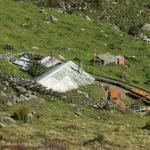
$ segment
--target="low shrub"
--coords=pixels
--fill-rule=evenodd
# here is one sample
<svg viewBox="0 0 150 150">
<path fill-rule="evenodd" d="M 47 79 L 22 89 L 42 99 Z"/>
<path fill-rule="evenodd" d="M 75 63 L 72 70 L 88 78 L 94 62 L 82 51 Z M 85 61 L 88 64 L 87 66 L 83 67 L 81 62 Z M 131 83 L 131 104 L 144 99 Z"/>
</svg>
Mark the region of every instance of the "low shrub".
<svg viewBox="0 0 150 150">
<path fill-rule="evenodd" d="M 36 77 L 46 72 L 47 68 L 43 65 L 40 63 L 36 61 L 31 61 L 30 64 L 29 64 L 27 69 L 28 73 L 34 77 Z"/>
<path fill-rule="evenodd" d="M 43 113 L 41 112 L 36 112 L 35 115 L 36 118 L 39 119 L 43 117 Z"/>
<path fill-rule="evenodd" d="M 0 140 L 4 139 L 3 138 L 3 136 L 0 132 Z"/>
<path fill-rule="evenodd" d="M 19 109 L 14 112 L 12 118 L 18 120 L 25 122 L 27 122 L 28 118 L 29 108 L 27 107 L 23 107 Z"/>
</svg>

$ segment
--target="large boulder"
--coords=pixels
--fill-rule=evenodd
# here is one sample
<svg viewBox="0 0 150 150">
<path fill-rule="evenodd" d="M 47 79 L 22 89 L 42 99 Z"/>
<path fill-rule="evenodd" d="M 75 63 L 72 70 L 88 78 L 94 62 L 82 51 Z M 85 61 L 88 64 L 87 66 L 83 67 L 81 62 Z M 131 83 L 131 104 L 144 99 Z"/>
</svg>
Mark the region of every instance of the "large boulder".
<svg viewBox="0 0 150 150">
<path fill-rule="evenodd" d="M 145 23 L 142 28 L 142 31 L 150 31 L 150 24 L 146 23 Z"/>
<path fill-rule="evenodd" d="M 53 23 L 53 22 L 57 22 L 59 20 L 57 18 L 52 15 L 50 17 L 49 15 L 46 19 L 46 21 Z"/>
<path fill-rule="evenodd" d="M 65 2 L 60 2 L 59 1 L 58 6 L 64 10 L 66 10 L 66 7 Z"/>
<path fill-rule="evenodd" d="M 17 86 L 16 89 L 17 89 L 19 93 L 23 94 L 27 93 L 27 91 L 24 87 L 20 86 Z"/>
</svg>

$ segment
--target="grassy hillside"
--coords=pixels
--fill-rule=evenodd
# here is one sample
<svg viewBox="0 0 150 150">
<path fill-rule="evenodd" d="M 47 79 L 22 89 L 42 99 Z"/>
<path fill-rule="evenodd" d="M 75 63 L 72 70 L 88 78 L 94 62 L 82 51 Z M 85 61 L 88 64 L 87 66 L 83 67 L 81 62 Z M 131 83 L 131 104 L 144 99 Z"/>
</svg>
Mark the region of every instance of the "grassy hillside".
<svg viewBox="0 0 150 150">
<path fill-rule="evenodd" d="M 3 140 L 0 140 L 0 149 L 2 145 L 8 145 L 8 150 L 14 147 L 15 150 L 24 149 L 30 149 L 31 147 L 37 149 L 41 148 L 35 148 L 42 144 L 41 150 L 46 150 L 46 146 L 48 150 L 98 150 L 115 149 L 122 150 L 126 149 L 135 150 L 148 150 L 150 145 L 149 140 L 149 130 L 142 129 L 148 119 L 148 117 L 141 115 L 128 112 L 103 111 L 91 109 L 84 106 L 77 105 L 74 107 L 61 101 L 56 100 L 50 101 L 45 101 L 41 103 L 40 97 L 38 100 L 34 100 L 31 102 L 16 105 L 8 109 L 1 106 L 0 113 L 3 114 L 13 114 L 13 112 L 26 107 L 40 115 L 40 118 L 35 118 L 31 121 L 25 123 L 21 121 L 17 121 L 17 124 L 10 124 L 5 122 L 6 127 L 0 129 L 0 135 L 3 135 Z M 104 139 L 100 142 L 86 142 L 92 140 L 99 136 L 104 137 Z M 81 117 L 74 113 L 79 110 L 82 112 L 83 116 Z M 4 113 L 1 109 L 5 110 Z"/>
<path fill-rule="evenodd" d="M 44 8 L 44 13 L 40 12 L 41 8 L 29 2 L 28 3 L 17 0 L 0 0 L 0 54 L 11 52 L 17 54 L 24 52 L 30 52 L 39 53 L 46 56 L 52 54 L 57 57 L 61 54 L 66 60 L 72 60 L 77 61 L 78 57 L 81 61 L 85 70 L 93 73 L 100 74 L 126 81 L 136 85 L 150 89 L 150 85 L 145 85 L 144 81 L 150 79 L 150 45 L 141 41 L 133 39 L 134 38 L 122 32 L 112 25 L 107 23 L 103 23 L 98 21 L 90 21 L 79 16 L 62 13 L 57 9 L 51 8 Z M 36 94 L 31 101 L 16 104 L 12 106 L 6 106 L 3 102 L 8 101 L 0 97 L 0 116 L 11 116 L 20 114 L 33 113 L 33 119 L 24 122 L 21 120 L 16 120 L 16 123 L 11 123 L 8 121 L 0 121 L 0 149 L 13 149 L 17 150 L 24 149 L 39 149 L 43 150 L 47 149 L 54 150 L 109 150 L 113 149 L 120 150 L 128 149 L 135 150 L 148 150 L 150 146 L 150 131 L 143 128 L 149 119 L 149 115 L 143 115 L 127 111 L 122 111 L 118 109 L 106 110 L 95 109 L 81 103 L 85 101 L 83 95 L 74 91 L 68 96 L 75 97 L 77 102 L 70 103 L 48 96 Z M 135 56 L 135 58 L 126 59 L 126 66 L 108 65 L 109 66 L 95 65 L 91 65 L 90 61 L 96 51 L 97 54 L 109 52 L 115 55 L 125 55 L 126 57 Z M 21 70 L 16 66 L 9 63 L 8 61 L 0 60 L 0 71 L 8 72 L 26 78 L 32 78 L 29 74 Z M 104 95 L 103 87 L 99 84 L 89 86 L 86 88 L 82 86 L 80 90 L 88 93 L 91 99 L 96 101 Z M 10 87 L 7 87 L 0 83 L 0 92 L 10 93 L 15 96 L 19 96 L 19 93 Z M 59 19 L 52 23 L 47 23 L 46 18 L 51 15 Z M 12 50 L 5 50 L 4 48 L 6 44 L 10 44 L 15 48 Z M 137 83 L 134 83 L 135 79 Z"/>
<path fill-rule="evenodd" d="M 63 3 L 67 6 L 70 5 L 71 7 L 72 8 L 68 8 L 67 11 L 69 13 L 80 13 L 87 14 L 96 19 L 97 18 L 98 18 L 103 21 L 108 22 L 115 24 L 120 27 L 126 31 L 131 27 L 135 25 L 142 24 L 147 22 L 148 23 L 150 22 L 149 13 L 149 7 L 150 9 L 149 1 L 147 0 L 142 0 L 144 1 L 138 0 L 123 0 L 125 1 L 119 0 L 115 1 L 111 0 L 67 0 L 41 0 L 37 1 L 33 0 L 36 4 L 38 1 L 40 5 L 45 6 L 58 7 L 62 6 L 62 2 Z M 81 7 L 81 9 L 77 9 L 80 7 Z"/>
<path fill-rule="evenodd" d="M 92 22 L 77 16 L 60 13 L 58 10 L 50 8 L 45 9 L 46 13 L 45 14 L 39 12 L 40 8 L 36 6 L 29 3 L 20 2 L 16 2 L 12 0 L 2 0 L 0 7 L 0 14 L 1 20 L 0 24 L 1 28 L 0 47 L 0 53 L 6 53 L 4 46 L 9 43 L 14 46 L 14 50 L 11 52 L 18 53 L 26 51 L 30 51 L 43 54 L 48 56 L 52 51 L 55 56 L 59 54 L 63 56 L 68 60 L 79 58 L 81 59 L 83 66 L 86 70 L 94 73 L 101 74 L 109 76 L 116 78 L 123 77 L 125 81 L 131 82 L 136 79 L 139 85 L 147 87 L 142 83 L 149 78 L 150 74 L 149 69 L 150 60 L 148 59 L 150 55 L 150 45 L 143 42 L 134 40 L 133 38 L 118 30 L 110 24 L 104 24 L 100 22 Z M 90 61 L 96 51 L 97 54 L 109 52 L 116 55 L 135 56 L 137 57 L 132 60 L 126 60 L 127 67 L 123 66 L 124 67 L 119 66 L 111 65 L 104 67 L 99 65 L 95 66 L 90 65 Z M 53 23 L 47 24 L 46 19 L 50 14 L 58 18 L 58 21 Z M 0 64 L 2 68 L 7 69 L 5 66 L 6 62 Z M 35 50 L 31 48 L 37 46 L 40 49 Z"/>
</svg>

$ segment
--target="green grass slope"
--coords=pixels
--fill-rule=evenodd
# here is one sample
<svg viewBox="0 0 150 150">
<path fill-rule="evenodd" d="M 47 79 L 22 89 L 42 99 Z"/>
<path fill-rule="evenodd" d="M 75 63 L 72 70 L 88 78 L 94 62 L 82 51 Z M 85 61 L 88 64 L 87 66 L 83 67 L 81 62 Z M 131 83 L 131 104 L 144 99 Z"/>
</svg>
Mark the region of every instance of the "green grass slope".
<svg viewBox="0 0 150 150">
<path fill-rule="evenodd" d="M 96 18 L 101 20 L 105 22 L 110 22 L 120 27 L 126 31 L 131 27 L 134 26 L 148 22 L 146 23 L 149 23 L 150 22 L 150 18 L 148 17 L 150 12 L 149 11 L 150 6 L 149 1 L 150 0 L 123 0 L 125 1 L 119 0 L 116 1 L 112 0 L 41 0 L 37 1 L 35 0 L 31 0 L 37 4 L 44 6 L 56 7 L 60 7 L 60 4 L 63 3 L 67 6 L 68 4 L 72 7 L 70 8 L 68 8 L 67 12 L 70 13 L 77 13 L 87 14 L 96 19 Z M 88 8 L 79 10 L 79 7 L 84 8 Z M 89 12 L 89 10 L 93 10 Z"/>
<path fill-rule="evenodd" d="M 4 49 L 4 45 L 8 43 L 12 44 L 14 46 L 14 50 L 11 52 L 18 53 L 26 51 L 31 51 L 36 53 L 40 53 L 45 55 L 49 55 L 52 51 L 54 55 L 60 54 L 68 60 L 79 58 L 81 59 L 83 66 L 86 70 L 94 73 L 101 74 L 116 78 L 123 77 L 127 78 L 127 81 L 132 83 L 132 81 L 136 79 L 139 85 L 147 87 L 143 83 L 145 80 L 149 79 L 150 75 L 150 45 L 143 42 L 134 40 L 133 38 L 118 30 L 109 24 L 104 24 L 100 22 L 92 22 L 77 16 L 60 13 L 57 9 L 47 8 L 46 10 L 45 8 L 46 14 L 41 14 L 39 11 L 40 8 L 30 3 L 20 2 L 16 2 L 12 0 L 2 0 L 0 7 L 0 19 L 1 17 L 0 26 L 1 28 L 0 33 L 0 53 L 7 53 Z M 116 55 L 135 56 L 137 57 L 133 60 L 127 60 L 126 63 L 129 67 L 123 67 L 112 65 L 106 66 L 106 67 L 98 65 L 99 66 L 94 66 L 90 65 L 90 60 L 92 59 L 94 52 L 98 53 L 96 54 L 109 52 Z M 47 24 L 46 19 L 50 14 L 58 18 L 58 21 L 53 23 Z M 8 63 L 4 62 L 0 64 L 0 65 L 7 70 L 7 67 L 3 67 Z M 34 50 L 31 48 L 35 46 L 40 48 L 38 50 Z"/>
<path fill-rule="evenodd" d="M 35 117 L 27 122 L 19 121 L 15 124 L 4 122 L 2 123 L 6 125 L 6 127 L 0 129 L 0 135 L 2 135 L 0 142 L 0 146 L 1 150 L 4 145 L 9 150 L 13 149 L 18 150 L 22 149 L 59 150 L 104 150 L 108 149 L 113 150 L 113 149 L 122 150 L 128 149 L 133 150 L 148 150 L 150 145 L 149 140 L 149 131 L 143 128 L 149 117 L 129 112 L 103 111 L 88 108 L 82 105 L 77 105 L 73 107 L 65 102 L 56 100 L 50 101 L 43 101 L 42 102 L 40 98 L 27 103 L 17 104 L 10 108 L 0 106 L 0 111 L 1 115 L 12 115 L 14 112 L 23 108 L 27 108 L 31 111 L 34 111 L 38 117 Z M 104 137 L 101 142 L 88 142 L 99 136 Z M 80 110 L 83 116 L 79 116 L 74 113 Z M 41 149 L 37 147 L 41 145 Z"/>
<path fill-rule="evenodd" d="M 19 2 L 12 0 L 0 0 L 0 54 L 9 52 L 4 50 L 4 46 L 9 43 L 14 46 L 12 53 L 30 52 L 39 53 L 45 55 L 49 55 L 52 51 L 55 56 L 62 55 L 68 60 L 72 60 L 76 61 L 77 57 L 81 59 L 84 69 L 90 72 L 104 75 L 120 79 L 123 75 L 122 79 L 134 84 L 144 87 L 149 88 L 149 86 L 144 84 L 143 82 L 150 78 L 150 45 L 134 39 L 130 36 L 118 30 L 109 24 L 104 24 L 100 22 L 96 22 L 89 21 L 78 16 L 60 13 L 57 9 L 45 8 L 46 14 L 39 13 L 39 7 L 31 3 Z M 0 150 L 2 145 L 4 145 L 6 149 L 39 149 L 43 150 L 47 149 L 58 150 L 104 150 L 108 149 L 125 150 L 123 149 L 139 150 L 143 149 L 148 150 L 150 146 L 150 135 L 149 130 L 143 129 L 145 123 L 149 120 L 149 116 L 137 114 L 132 112 L 116 110 L 106 111 L 95 109 L 79 103 L 72 105 L 64 101 L 51 99 L 48 96 L 36 95 L 37 97 L 29 102 L 25 102 L 20 104 L 16 104 L 11 107 L 8 107 L 3 104 L 3 99 L 0 103 L 0 115 L 6 115 L 11 116 L 15 112 L 25 107 L 29 109 L 29 112 L 35 112 L 35 117 L 31 120 L 25 123 L 21 121 L 17 120 L 15 124 L 7 122 L 0 121 Z M 98 65 L 91 65 L 90 61 L 96 51 L 97 54 L 109 52 L 115 55 L 137 56 L 133 59 L 126 60 L 127 66 L 120 66 L 110 65 L 106 66 Z M 20 70 L 17 66 L 9 64 L 9 61 L 0 60 L 0 71 L 4 71 L 27 78 L 31 78 L 28 74 Z M 91 85 L 86 88 L 81 87 L 82 91 L 88 92 L 90 97 L 95 101 L 98 99 L 104 94 L 101 85 Z M 0 85 L 0 91 L 4 91 L 15 95 L 19 95 L 14 89 Z M 52 15 L 58 18 L 57 22 L 47 24 L 45 19 L 50 15 Z M 103 137 L 102 141 L 89 142 L 88 144 L 84 144 L 85 142 L 90 141 L 98 136 Z M 73 90 L 71 97 L 75 95 L 78 101 L 79 93 L 77 97 Z M 136 78 L 139 83 L 132 83 Z M 33 49 L 36 45 L 39 49 Z M 77 114 L 76 112 L 81 112 L 81 115 Z"/>
</svg>

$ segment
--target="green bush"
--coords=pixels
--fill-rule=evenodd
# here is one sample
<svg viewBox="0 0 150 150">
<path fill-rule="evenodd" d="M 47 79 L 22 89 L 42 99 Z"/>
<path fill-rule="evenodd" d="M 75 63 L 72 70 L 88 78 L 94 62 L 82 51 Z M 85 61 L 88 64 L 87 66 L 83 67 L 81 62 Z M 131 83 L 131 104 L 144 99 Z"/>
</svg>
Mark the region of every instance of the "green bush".
<svg viewBox="0 0 150 150">
<path fill-rule="evenodd" d="M 36 61 L 31 61 L 30 64 L 29 64 L 27 69 L 28 73 L 34 77 L 36 77 L 46 72 L 47 68 L 43 65 L 40 63 Z"/>
<path fill-rule="evenodd" d="M 14 112 L 12 118 L 13 118 L 20 121 L 27 122 L 28 117 L 29 109 L 28 107 L 23 107 L 19 109 Z"/>
<path fill-rule="evenodd" d="M 97 141 L 101 143 L 103 141 L 104 141 L 105 138 L 103 134 L 99 134 L 96 139 L 97 139 Z"/>
</svg>

